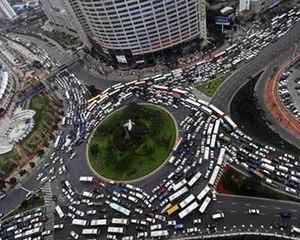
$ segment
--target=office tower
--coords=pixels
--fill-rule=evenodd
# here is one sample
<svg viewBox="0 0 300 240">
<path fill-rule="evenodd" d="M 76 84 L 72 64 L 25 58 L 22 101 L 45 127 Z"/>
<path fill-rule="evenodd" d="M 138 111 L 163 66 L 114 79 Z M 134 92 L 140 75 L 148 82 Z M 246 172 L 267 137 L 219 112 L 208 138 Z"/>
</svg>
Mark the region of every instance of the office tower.
<svg viewBox="0 0 300 240">
<path fill-rule="evenodd" d="M 0 17 L 4 19 L 13 20 L 17 18 L 17 15 L 14 10 L 8 2 L 7 0 L 0 0 Z"/>
</svg>

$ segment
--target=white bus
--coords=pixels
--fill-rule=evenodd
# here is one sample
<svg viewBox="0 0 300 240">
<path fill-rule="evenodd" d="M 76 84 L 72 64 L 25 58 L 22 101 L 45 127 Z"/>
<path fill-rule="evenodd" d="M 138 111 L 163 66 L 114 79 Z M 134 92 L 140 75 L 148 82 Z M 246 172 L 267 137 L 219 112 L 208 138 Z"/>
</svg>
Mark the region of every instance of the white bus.
<svg viewBox="0 0 300 240">
<path fill-rule="evenodd" d="M 195 199 L 195 196 L 192 194 L 191 194 L 181 202 L 180 201 L 179 206 L 183 209 L 184 208 L 189 204 Z"/>
<path fill-rule="evenodd" d="M 209 147 L 205 147 L 204 158 L 204 160 L 208 160 L 209 159 L 209 155 L 210 149 Z"/>
<path fill-rule="evenodd" d="M 224 160 L 226 149 L 225 148 L 221 148 L 220 151 L 217 162 L 216 166 L 217 164 L 217 166 L 221 166 Z"/>
<path fill-rule="evenodd" d="M 188 192 L 188 189 L 185 185 L 185 187 L 179 190 L 173 194 L 169 197 L 169 201 L 171 202 L 178 198 L 185 193 Z"/>
<path fill-rule="evenodd" d="M 80 226 L 87 226 L 87 220 L 79 219 L 73 219 L 72 222 L 73 225 Z"/>
<path fill-rule="evenodd" d="M 218 120 L 220 119 L 216 120 L 213 131 L 213 134 L 218 134 L 218 132 L 220 124 L 220 120 Z"/>
<path fill-rule="evenodd" d="M 187 207 L 179 213 L 179 217 L 182 219 L 188 215 L 190 213 L 196 209 L 199 205 L 195 200 L 194 202 Z"/>
<path fill-rule="evenodd" d="M 115 203 L 109 203 L 109 206 L 113 209 L 127 216 L 129 216 L 131 211 L 126 208 L 125 208 L 122 206 Z"/>
<path fill-rule="evenodd" d="M 207 194 L 211 189 L 208 185 L 198 194 L 198 196 L 197 197 L 200 202 Z"/>
<path fill-rule="evenodd" d="M 211 201 L 211 198 L 207 196 L 201 206 L 199 210 L 201 212 L 199 213 L 204 213 L 207 207 Z"/>
<path fill-rule="evenodd" d="M 184 179 L 180 181 L 176 184 L 175 185 L 174 183 L 172 187 L 174 191 L 176 191 L 183 187 L 183 186 L 187 184 L 187 183 L 186 179 Z"/>
<path fill-rule="evenodd" d="M 107 219 L 93 219 L 92 221 L 91 219 L 90 226 L 102 226 L 107 225 Z"/>
<path fill-rule="evenodd" d="M 151 237 L 165 237 L 169 235 L 169 234 L 168 230 L 159 230 L 155 231 L 151 231 L 150 234 Z"/>
<path fill-rule="evenodd" d="M 125 233 L 125 229 L 122 227 L 108 227 L 107 233 L 108 232 L 109 233 L 120 234 L 124 234 Z"/>
<path fill-rule="evenodd" d="M 293 226 L 291 226 L 291 232 L 295 233 L 300 234 L 300 228 Z"/>
<path fill-rule="evenodd" d="M 217 165 L 214 169 L 208 184 L 212 186 L 214 186 L 220 170 L 220 167 L 218 166 Z"/>
<path fill-rule="evenodd" d="M 98 235 L 100 233 L 99 229 L 95 228 L 92 228 L 88 229 L 83 229 L 82 231 L 82 235 Z"/>
<path fill-rule="evenodd" d="M 198 180 L 202 175 L 201 172 L 197 172 L 188 183 L 188 186 L 192 187 Z"/>
<path fill-rule="evenodd" d="M 58 204 L 55 208 L 56 211 L 60 218 L 64 218 L 65 216 L 65 215 L 59 205 Z"/>
<path fill-rule="evenodd" d="M 124 225 L 128 225 L 129 224 L 129 220 L 125 218 L 112 218 L 112 224 Z"/>
</svg>

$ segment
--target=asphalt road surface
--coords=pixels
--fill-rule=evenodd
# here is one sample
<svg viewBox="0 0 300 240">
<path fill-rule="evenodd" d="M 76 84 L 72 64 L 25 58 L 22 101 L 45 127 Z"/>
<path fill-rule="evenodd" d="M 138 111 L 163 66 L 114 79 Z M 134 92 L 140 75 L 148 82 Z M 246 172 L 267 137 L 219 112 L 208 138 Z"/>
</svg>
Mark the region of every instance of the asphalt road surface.
<svg viewBox="0 0 300 240">
<path fill-rule="evenodd" d="M 235 94 L 243 85 L 249 81 L 250 77 L 255 75 L 267 67 L 270 69 L 273 69 L 278 66 L 285 62 L 289 57 L 292 57 L 292 54 L 295 48 L 295 44 L 300 44 L 300 21 L 285 35 L 276 42 L 271 44 L 262 50 L 253 60 L 248 63 L 244 63 L 240 68 L 233 72 L 233 73 L 220 87 L 211 100 L 211 103 L 220 109 L 229 114 L 230 114 L 230 104 Z"/>
</svg>

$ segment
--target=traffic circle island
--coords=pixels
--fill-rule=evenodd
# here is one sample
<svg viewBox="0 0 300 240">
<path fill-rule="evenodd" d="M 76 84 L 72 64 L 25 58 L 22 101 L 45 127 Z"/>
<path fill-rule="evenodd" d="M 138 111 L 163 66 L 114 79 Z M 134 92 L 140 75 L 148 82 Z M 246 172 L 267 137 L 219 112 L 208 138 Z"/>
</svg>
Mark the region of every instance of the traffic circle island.
<svg viewBox="0 0 300 240">
<path fill-rule="evenodd" d="M 176 124 L 171 115 L 164 108 L 149 104 L 131 104 L 113 112 L 109 115 L 101 122 L 91 138 L 88 151 L 88 159 L 90 166 L 95 173 L 105 178 L 117 181 L 126 181 L 139 179 L 151 173 L 161 166 L 167 159 L 175 143 L 177 133 Z"/>
</svg>

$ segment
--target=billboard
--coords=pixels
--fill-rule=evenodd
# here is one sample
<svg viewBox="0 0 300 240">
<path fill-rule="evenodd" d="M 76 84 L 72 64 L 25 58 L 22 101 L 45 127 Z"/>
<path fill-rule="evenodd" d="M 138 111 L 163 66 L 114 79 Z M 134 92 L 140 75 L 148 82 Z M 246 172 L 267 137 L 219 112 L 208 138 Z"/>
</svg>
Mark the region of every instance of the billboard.
<svg viewBox="0 0 300 240">
<path fill-rule="evenodd" d="M 231 19 L 228 17 L 221 16 L 217 16 L 215 19 L 215 24 L 218 25 L 227 26 L 231 25 Z"/>
<path fill-rule="evenodd" d="M 116 58 L 119 63 L 123 63 L 127 64 L 127 61 L 125 56 L 123 55 L 116 55 Z"/>
</svg>

